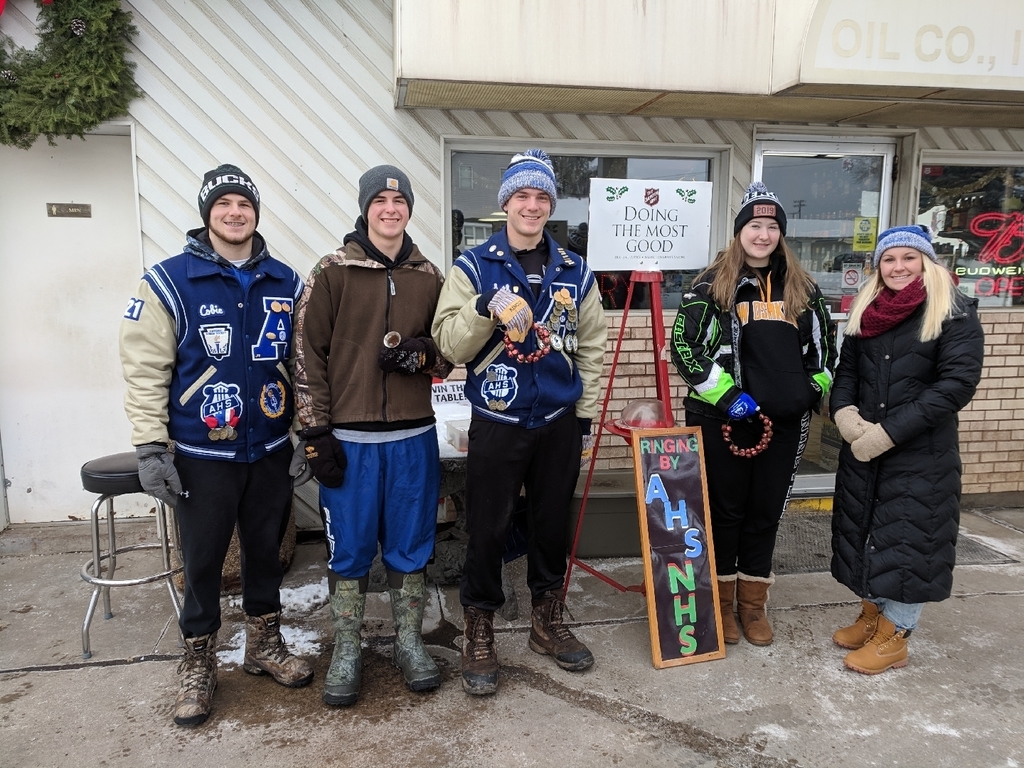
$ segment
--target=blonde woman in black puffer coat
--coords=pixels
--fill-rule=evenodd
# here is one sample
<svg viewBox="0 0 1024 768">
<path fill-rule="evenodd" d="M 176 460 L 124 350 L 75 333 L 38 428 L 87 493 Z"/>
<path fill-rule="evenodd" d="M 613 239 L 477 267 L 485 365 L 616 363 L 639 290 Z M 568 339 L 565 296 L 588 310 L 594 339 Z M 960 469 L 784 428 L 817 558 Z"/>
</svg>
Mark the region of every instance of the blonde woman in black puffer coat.
<svg viewBox="0 0 1024 768">
<path fill-rule="evenodd" d="M 833 642 L 852 651 L 843 659 L 846 667 L 867 675 L 907 665 L 907 639 L 916 627 L 925 603 L 943 600 L 950 596 L 958 530 L 961 481 L 957 414 L 972 399 L 982 371 L 983 337 L 975 301 L 957 292 L 947 271 L 937 261 L 927 227 L 912 226 L 888 229 L 879 239 L 874 258 L 876 271 L 860 292 L 851 309 L 830 402 L 832 415 L 843 437 L 833 509 L 833 576 L 863 599 L 860 614 L 852 625 L 837 630 Z"/>
</svg>

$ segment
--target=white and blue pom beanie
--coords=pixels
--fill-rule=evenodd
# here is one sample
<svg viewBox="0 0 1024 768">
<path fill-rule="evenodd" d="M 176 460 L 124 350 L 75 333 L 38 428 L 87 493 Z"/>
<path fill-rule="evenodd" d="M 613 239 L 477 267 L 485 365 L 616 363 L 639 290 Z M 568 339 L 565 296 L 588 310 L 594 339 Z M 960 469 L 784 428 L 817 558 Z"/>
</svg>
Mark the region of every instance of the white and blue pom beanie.
<svg viewBox="0 0 1024 768">
<path fill-rule="evenodd" d="M 551 158 L 541 149 L 529 149 L 514 156 L 503 174 L 498 196 L 499 207 L 503 209 L 510 198 L 519 190 L 525 188 L 539 189 L 547 193 L 551 200 L 551 212 L 554 212 L 557 201 L 556 181 Z"/>
<path fill-rule="evenodd" d="M 899 247 L 907 247 L 914 248 L 930 258 L 934 262 L 939 263 L 931 243 L 931 233 L 928 227 L 923 225 L 910 225 L 890 228 L 884 231 L 878 239 L 873 259 L 873 266 L 877 268 L 883 253 L 890 248 Z"/>
</svg>

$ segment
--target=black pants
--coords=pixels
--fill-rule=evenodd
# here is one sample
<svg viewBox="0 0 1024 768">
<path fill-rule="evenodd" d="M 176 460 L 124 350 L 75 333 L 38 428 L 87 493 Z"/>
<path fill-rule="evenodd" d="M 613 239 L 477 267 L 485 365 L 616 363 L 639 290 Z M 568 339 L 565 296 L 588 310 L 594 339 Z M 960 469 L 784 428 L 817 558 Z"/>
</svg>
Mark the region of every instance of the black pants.
<svg viewBox="0 0 1024 768">
<path fill-rule="evenodd" d="M 722 437 L 721 426 L 725 421 L 699 415 L 687 409 L 686 425 L 702 427 L 716 567 L 719 576 L 733 575 L 738 571 L 750 576 L 765 577 L 770 576 L 778 526 L 789 498 L 800 459 L 806 445 L 810 418 L 809 412 L 801 421 L 773 423 L 773 438 L 764 452 L 752 458 L 734 456 Z M 761 434 L 760 420 L 755 426 L 733 421 L 733 440 L 740 448 L 755 445 Z"/>
<path fill-rule="evenodd" d="M 467 462 L 466 506 L 469 540 L 461 587 L 461 604 L 491 611 L 499 609 L 504 602 L 501 580 L 501 564 L 521 487 L 525 485 L 527 512 L 527 580 L 533 598 L 540 598 L 547 590 L 561 590 L 566 570 L 570 506 L 580 471 L 581 435 L 575 413 L 571 410 L 554 422 L 538 428 L 530 429 L 474 418 L 470 426 Z"/>
<path fill-rule="evenodd" d="M 185 579 L 184 603 L 179 623 L 184 638 L 203 636 L 220 628 L 221 568 L 237 523 L 240 544 L 243 609 L 247 615 L 258 616 L 280 610 L 280 587 L 283 575 L 279 552 L 289 516 L 292 493 L 289 469 L 291 450 L 280 450 L 252 464 L 196 459 L 176 453 L 174 461 L 187 497 L 180 497 L 175 510 L 179 531 Z"/>
</svg>

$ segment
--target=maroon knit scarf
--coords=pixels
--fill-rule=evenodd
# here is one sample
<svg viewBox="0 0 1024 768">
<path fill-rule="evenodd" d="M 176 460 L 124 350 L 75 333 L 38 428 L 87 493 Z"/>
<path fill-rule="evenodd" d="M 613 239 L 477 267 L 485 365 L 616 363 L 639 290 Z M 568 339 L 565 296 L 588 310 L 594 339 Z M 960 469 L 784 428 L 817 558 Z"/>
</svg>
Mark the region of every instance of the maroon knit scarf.
<svg viewBox="0 0 1024 768">
<path fill-rule="evenodd" d="M 926 295 L 922 280 L 918 278 L 898 292 L 887 287 L 883 288 L 876 298 L 862 313 L 859 336 L 866 338 L 878 336 L 903 322 L 924 302 Z"/>
</svg>

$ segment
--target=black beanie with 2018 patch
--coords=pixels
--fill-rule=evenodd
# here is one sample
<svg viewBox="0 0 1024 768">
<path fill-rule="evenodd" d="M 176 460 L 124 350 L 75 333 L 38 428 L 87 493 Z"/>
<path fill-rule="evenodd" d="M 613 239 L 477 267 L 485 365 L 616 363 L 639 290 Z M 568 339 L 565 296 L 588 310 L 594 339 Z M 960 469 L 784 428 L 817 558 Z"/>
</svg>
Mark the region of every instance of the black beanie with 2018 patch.
<svg viewBox="0 0 1024 768">
<path fill-rule="evenodd" d="M 215 201 L 223 195 L 232 193 L 239 194 L 248 199 L 254 207 L 256 223 L 258 226 L 260 213 L 260 196 L 258 190 L 250 178 L 235 165 L 225 164 L 207 172 L 204 176 L 203 183 L 198 195 L 198 204 L 204 225 L 209 225 L 210 212 Z"/>
</svg>

